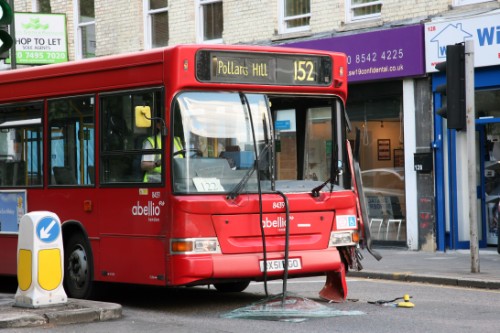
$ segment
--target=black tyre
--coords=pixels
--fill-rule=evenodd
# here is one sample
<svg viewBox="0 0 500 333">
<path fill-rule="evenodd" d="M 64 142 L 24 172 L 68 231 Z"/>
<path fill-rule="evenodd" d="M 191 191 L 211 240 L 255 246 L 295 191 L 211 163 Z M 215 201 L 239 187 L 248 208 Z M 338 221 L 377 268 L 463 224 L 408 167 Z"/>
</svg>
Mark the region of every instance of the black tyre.
<svg viewBox="0 0 500 333">
<path fill-rule="evenodd" d="M 88 242 L 84 236 L 80 233 L 71 234 L 65 243 L 64 254 L 64 275 L 64 287 L 68 297 L 72 298 L 87 299 L 91 297 L 93 289 L 93 283 L 92 279 L 93 275 L 91 250 Z"/>
<path fill-rule="evenodd" d="M 241 292 L 245 290 L 249 285 L 251 281 L 242 281 L 238 282 L 234 282 L 220 283 L 215 283 L 214 286 L 218 292 Z"/>
</svg>

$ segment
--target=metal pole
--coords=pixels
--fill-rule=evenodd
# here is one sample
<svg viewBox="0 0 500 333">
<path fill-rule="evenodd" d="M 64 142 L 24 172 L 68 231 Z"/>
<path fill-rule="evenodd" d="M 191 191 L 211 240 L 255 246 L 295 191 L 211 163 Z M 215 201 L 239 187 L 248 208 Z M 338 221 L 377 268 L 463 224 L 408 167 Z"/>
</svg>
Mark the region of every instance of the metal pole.
<svg viewBox="0 0 500 333">
<path fill-rule="evenodd" d="M 13 44 L 10 51 L 11 53 L 11 69 L 15 69 L 17 68 L 16 55 L 17 55 L 16 50 L 16 42 L 17 44 L 15 33 L 15 11 L 14 4 L 15 0 L 10 0 L 10 6 L 12 10 L 13 14 L 12 21 L 10 27 L 10 34 L 13 40 Z"/>
<path fill-rule="evenodd" d="M 480 273 L 480 266 L 478 246 L 478 229 L 477 206 L 477 182 L 476 169 L 477 165 L 476 158 L 476 142 L 475 119 L 475 94 L 474 71 L 474 42 L 470 40 L 465 42 L 465 95 L 467 128 L 466 126 L 467 136 L 468 176 L 469 198 L 470 243 L 471 261 L 471 273 Z"/>
</svg>

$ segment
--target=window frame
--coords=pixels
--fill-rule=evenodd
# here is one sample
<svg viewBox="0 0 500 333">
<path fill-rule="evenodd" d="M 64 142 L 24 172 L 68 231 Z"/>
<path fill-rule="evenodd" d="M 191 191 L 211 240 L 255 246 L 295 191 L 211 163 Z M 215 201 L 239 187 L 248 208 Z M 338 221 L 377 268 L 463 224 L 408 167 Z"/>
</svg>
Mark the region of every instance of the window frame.
<svg viewBox="0 0 500 333">
<path fill-rule="evenodd" d="M 297 27 L 291 28 L 287 28 L 287 21 L 309 17 L 309 19 L 312 17 L 311 12 L 304 14 L 287 17 L 285 16 L 286 0 L 282 0 L 278 1 L 278 10 L 279 16 L 278 18 L 279 22 L 278 31 L 280 34 L 284 34 L 300 32 L 309 31 L 310 29 L 310 20 L 308 25 Z M 308 0 L 310 6 L 311 8 L 311 2 L 312 1 Z"/>
<path fill-rule="evenodd" d="M 144 21 L 145 41 L 144 45 L 145 49 L 151 49 L 155 48 L 153 45 L 153 28 L 152 23 L 153 23 L 152 19 L 153 15 L 158 14 L 165 13 L 169 14 L 170 3 L 165 7 L 157 9 L 150 9 L 150 0 L 144 0 L 143 3 Z M 167 43 L 163 46 L 167 46 L 169 43 L 170 36 L 168 36 Z M 168 28 L 170 31 L 170 24 L 168 24 Z"/>
<path fill-rule="evenodd" d="M 346 0 L 346 22 L 352 23 L 353 22 L 363 21 L 375 19 L 381 17 L 381 11 L 378 13 L 370 14 L 359 16 L 354 16 L 353 11 L 355 9 L 373 6 L 377 5 L 381 5 L 381 9 L 382 11 L 383 1 L 381 0 L 373 0 L 372 2 L 360 4 L 361 5 L 354 5 L 352 4 L 353 0 Z"/>
<path fill-rule="evenodd" d="M 136 95 L 148 93 L 158 93 L 159 96 L 158 105 L 162 108 L 158 111 L 161 119 L 165 120 L 165 89 L 161 86 L 147 86 L 149 87 L 127 89 L 116 91 L 102 92 L 97 95 L 97 101 L 99 113 L 98 118 L 99 118 L 98 139 L 97 147 L 99 147 L 99 154 L 95 157 L 99 166 L 99 173 L 95 175 L 96 179 L 99 183 L 101 187 L 155 187 L 164 186 L 165 182 L 166 168 L 166 162 L 167 157 L 165 153 L 166 147 L 163 145 L 161 149 L 145 150 L 142 148 L 109 149 L 105 149 L 105 142 L 104 137 L 106 139 L 104 122 L 107 115 L 103 108 L 103 100 L 110 98 L 128 95 Z M 118 156 L 124 156 L 132 158 L 152 154 L 160 154 L 163 162 L 162 167 L 161 182 L 156 182 L 148 183 L 138 179 L 129 181 L 117 180 L 106 180 L 105 171 L 105 164 L 104 160 L 108 158 L 111 159 Z M 151 126 L 154 126 L 154 121 L 162 121 L 160 120 L 154 120 Z"/>
<path fill-rule="evenodd" d="M 223 6 L 223 0 L 196 0 L 195 18 L 196 36 L 197 43 L 222 44 L 223 42 L 223 37 L 215 39 L 205 40 L 204 37 L 204 33 L 205 23 L 203 19 L 204 15 L 203 16 L 204 10 L 204 6 L 207 5 L 220 2 Z M 222 36 L 224 29 L 224 25 L 223 23 Z"/>
<path fill-rule="evenodd" d="M 46 13 L 41 11 L 42 10 L 40 2 L 40 0 L 32 0 L 32 11 L 35 13 L 44 13 L 48 14 L 52 13 L 52 11 L 50 7 L 50 12 Z M 50 6 L 50 0 L 49 2 L 49 8 Z"/>
<path fill-rule="evenodd" d="M 474 4 L 484 3 L 488 2 L 492 2 L 494 0 L 454 0 L 453 2 L 455 6 L 462 6 Z"/>
<path fill-rule="evenodd" d="M 96 161 L 96 131 L 95 133 L 96 125 L 96 94 L 90 93 L 91 94 L 73 95 L 51 98 L 46 99 L 47 137 L 47 149 L 49 158 L 46 163 L 48 166 L 47 174 L 49 175 L 47 186 L 50 187 L 95 187 L 96 178 L 95 175 L 86 174 L 89 183 L 79 183 L 77 178 L 75 183 L 70 183 L 66 184 L 60 183 L 58 184 L 55 179 L 52 179 L 53 169 L 57 165 L 53 165 L 52 158 L 54 152 L 52 149 L 52 141 L 54 141 L 52 136 L 50 103 L 54 102 L 87 98 L 93 100 L 92 109 L 92 113 L 94 133 L 92 138 L 93 152 L 93 167 L 95 167 Z M 75 163 L 75 167 L 80 168 L 81 165 Z M 80 160 L 80 164 L 85 162 Z M 89 165 L 86 165 L 88 173 L 88 169 Z"/>
<path fill-rule="evenodd" d="M 13 184 L 4 185 L 0 183 L 0 189 L 5 190 L 9 190 L 14 187 L 27 188 L 43 188 L 45 181 L 45 154 L 44 149 L 46 142 L 45 131 L 44 127 L 45 119 L 45 102 L 42 98 L 42 100 L 35 100 L 25 101 L 17 103 L 11 103 L 0 105 L 0 108 L 9 108 L 22 107 L 26 108 L 32 106 L 39 109 L 39 114 L 40 118 L 39 129 L 40 139 L 36 147 L 37 148 L 36 153 L 38 161 L 40 183 L 34 183 L 15 184 L 15 179 L 13 179 Z M 26 155 L 26 159 L 21 159 L 15 162 L 23 162 L 26 164 L 26 168 L 25 172 L 28 173 L 28 155 Z M 27 126 L 16 126 L 14 127 L 23 129 Z"/>
<path fill-rule="evenodd" d="M 96 27 L 95 20 L 95 1 L 94 4 L 94 20 L 86 22 L 80 22 L 80 11 L 79 9 L 81 0 L 76 0 L 73 2 L 74 10 L 74 35 L 75 41 L 74 45 L 75 49 L 75 60 L 85 59 L 88 58 L 93 58 L 91 57 L 84 57 L 83 52 L 83 42 L 82 29 L 87 27 L 94 26 L 94 32 Z M 94 56 L 95 58 L 95 53 Z"/>
</svg>

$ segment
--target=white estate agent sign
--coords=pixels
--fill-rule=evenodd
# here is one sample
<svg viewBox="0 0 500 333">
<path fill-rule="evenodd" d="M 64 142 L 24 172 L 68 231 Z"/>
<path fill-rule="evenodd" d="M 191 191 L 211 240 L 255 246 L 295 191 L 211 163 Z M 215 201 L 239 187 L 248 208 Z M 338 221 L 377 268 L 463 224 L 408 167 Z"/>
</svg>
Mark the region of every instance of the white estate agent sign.
<svg viewBox="0 0 500 333">
<path fill-rule="evenodd" d="M 17 13 L 15 13 L 16 45 L 16 60 L 18 64 L 48 64 L 59 63 L 68 61 L 66 24 L 66 16 L 62 14 Z"/>
<path fill-rule="evenodd" d="M 500 65 L 500 9 L 488 14 L 448 21 L 434 21 L 425 24 L 426 72 L 433 72 L 437 71 L 434 66 L 438 63 L 446 60 L 446 46 L 470 40 L 474 40 L 474 51 L 475 67 L 480 67 Z"/>
</svg>

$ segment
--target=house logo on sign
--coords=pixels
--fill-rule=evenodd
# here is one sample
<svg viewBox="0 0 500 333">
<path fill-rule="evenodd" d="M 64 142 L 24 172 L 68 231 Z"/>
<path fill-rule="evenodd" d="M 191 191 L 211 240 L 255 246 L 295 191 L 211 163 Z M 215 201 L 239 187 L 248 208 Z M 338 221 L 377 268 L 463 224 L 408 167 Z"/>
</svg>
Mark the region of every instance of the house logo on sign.
<svg viewBox="0 0 500 333">
<path fill-rule="evenodd" d="M 438 51 L 437 58 L 446 58 L 446 46 L 450 44 L 450 41 L 454 41 L 454 43 L 459 43 L 464 42 L 467 38 L 471 38 L 474 36 L 462 28 L 462 23 L 458 23 L 456 24 L 449 24 L 436 34 L 430 41 L 437 44 L 437 53 Z"/>
<path fill-rule="evenodd" d="M 36 233 L 39 240 L 46 243 L 50 243 L 56 240 L 60 233 L 60 224 L 52 217 L 43 217 L 38 223 L 36 229 Z"/>
</svg>

